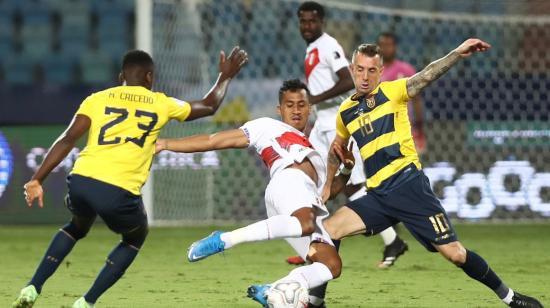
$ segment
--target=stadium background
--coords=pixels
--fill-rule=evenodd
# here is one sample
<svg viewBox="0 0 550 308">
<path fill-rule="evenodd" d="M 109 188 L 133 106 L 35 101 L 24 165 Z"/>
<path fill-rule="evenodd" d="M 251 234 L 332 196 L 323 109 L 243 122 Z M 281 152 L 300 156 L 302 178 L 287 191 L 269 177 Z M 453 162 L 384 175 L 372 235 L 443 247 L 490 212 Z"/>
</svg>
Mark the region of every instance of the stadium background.
<svg viewBox="0 0 550 308">
<path fill-rule="evenodd" d="M 165 129 L 162 136 L 181 136 L 233 127 L 258 116 L 275 116 L 278 87 L 283 79 L 303 76 L 304 43 L 298 31 L 296 11 L 300 1 L 233 1 L 107 0 L 95 1 L 39 0 L 34 1 L 0 0 L 0 224 L 53 223 L 67 221 L 68 215 L 61 200 L 66 192 L 64 179 L 78 153 L 78 148 L 45 181 L 46 207 L 39 211 L 27 208 L 22 197 L 22 187 L 40 161 L 48 147 L 67 124 L 81 101 L 91 92 L 115 85 L 120 58 L 127 49 L 139 47 L 152 52 L 157 66 L 156 90 L 184 99 L 195 99 L 204 93 L 216 76 L 218 51 L 238 44 L 249 52 L 250 62 L 232 84 L 222 110 L 214 117 L 203 121 L 181 124 L 173 123 Z M 546 221 L 550 215 L 550 126 L 549 122 L 550 56 L 545 50 L 550 44 L 550 4 L 545 1 L 499 1 L 378 0 L 374 1 L 324 1 L 328 11 L 326 31 L 339 40 L 348 55 L 359 42 L 373 42 L 381 31 L 393 31 L 400 37 L 398 57 L 420 69 L 431 61 L 444 55 L 467 37 L 476 36 L 492 43 L 492 51 L 464 61 L 424 92 L 427 148 L 422 157 L 425 169 L 444 205 L 455 219 L 473 219 Z M 207 224 L 254 220 L 264 216 L 263 188 L 267 182 L 267 171 L 251 150 L 182 155 L 163 153 L 155 159 L 153 176 L 144 194 L 154 224 Z"/>
</svg>

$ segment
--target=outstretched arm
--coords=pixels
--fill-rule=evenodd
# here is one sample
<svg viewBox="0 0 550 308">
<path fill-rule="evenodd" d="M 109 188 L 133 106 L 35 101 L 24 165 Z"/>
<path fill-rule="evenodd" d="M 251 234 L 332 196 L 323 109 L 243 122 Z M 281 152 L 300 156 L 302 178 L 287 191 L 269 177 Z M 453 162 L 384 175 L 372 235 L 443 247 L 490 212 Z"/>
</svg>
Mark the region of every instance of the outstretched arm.
<svg viewBox="0 0 550 308">
<path fill-rule="evenodd" d="M 228 86 L 231 80 L 249 60 L 246 51 L 242 50 L 237 46 L 233 48 L 233 49 L 230 55 L 226 59 L 224 51 L 220 51 L 219 70 L 220 72 L 215 84 L 205 96 L 201 100 L 190 102 L 191 107 L 191 111 L 186 120 L 188 121 L 212 115 L 216 112 L 226 94 Z"/>
<path fill-rule="evenodd" d="M 28 205 L 30 207 L 35 199 L 38 199 L 39 206 L 43 208 L 43 192 L 41 184 L 47 176 L 66 156 L 74 147 L 75 144 L 81 136 L 88 131 L 92 120 L 86 116 L 77 114 L 73 119 L 68 127 L 57 139 L 50 148 L 42 163 L 32 177 L 31 180 L 24 185 L 25 193 L 25 198 Z"/>
<path fill-rule="evenodd" d="M 208 135 L 208 134 L 197 135 L 176 139 L 159 139 L 156 144 L 156 153 L 157 153 L 163 150 L 167 150 L 175 152 L 192 153 L 233 148 L 246 148 L 248 145 L 248 139 L 244 132 L 240 129 L 234 129 Z"/>
<path fill-rule="evenodd" d="M 433 81 L 437 79 L 450 69 L 455 64 L 461 59 L 469 56 L 476 52 L 483 52 L 489 49 L 491 46 L 487 43 L 479 39 L 472 38 L 467 40 L 444 57 L 431 63 L 422 70 L 407 80 L 407 92 L 409 97 L 414 97 Z"/>
<path fill-rule="evenodd" d="M 322 93 L 318 95 L 310 97 L 310 104 L 316 104 L 321 102 L 332 98 L 347 92 L 355 87 L 354 85 L 349 68 L 348 67 L 344 67 L 339 70 L 335 73 L 338 77 L 338 81 L 334 85 L 333 87 Z"/>
</svg>

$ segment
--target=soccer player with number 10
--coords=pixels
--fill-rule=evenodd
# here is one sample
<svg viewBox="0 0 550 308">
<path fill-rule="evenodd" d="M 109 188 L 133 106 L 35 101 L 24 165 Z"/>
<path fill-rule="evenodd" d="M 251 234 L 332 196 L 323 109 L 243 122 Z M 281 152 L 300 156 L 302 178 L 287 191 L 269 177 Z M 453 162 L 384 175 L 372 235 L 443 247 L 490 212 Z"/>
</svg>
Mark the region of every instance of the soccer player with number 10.
<svg viewBox="0 0 550 308">
<path fill-rule="evenodd" d="M 421 165 L 413 143 L 407 109 L 407 101 L 418 94 L 432 82 L 441 76 L 462 59 L 470 56 L 475 53 L 488 51 L 491 46 L 480 39 L 472 38 L 465 41 L 446 56 L 433 62 L 414 76 L 386 82 L 379 82 L 383 69 L 379 46 L 372 44 L 362 44 L 354 52 L 352 60 L 352 74 L 354 78 L 356 93 L 341 104 L 336 121 L 337 134 L 333 142 L 334 147 L 346 146 L 352 136 L 361 148 L 361 154 L 367 178 L 367 188 L 369 192 L 364 196 L 343 206 L 324 222 L 324 226 L 334 240 L 360 233 L 375 234 L 401 221 L 415 238 L 429 251 L 437 252 L 460 268 L 470 277 L 489 287 L 503 302 L 511 307 L 539 308 L 543 307 L 536 299 L 521 294 L 506 286 L 481 256 L 465 248 L 459 240 L 440 202 L 432 191 L 428 179 L 421 169 Z M 340 165 L 337 155 L 329 153 L 327 172 L 327 179 L 323 195 L 325 201 L 331 194 L 331 183 Z"/>
</svg>

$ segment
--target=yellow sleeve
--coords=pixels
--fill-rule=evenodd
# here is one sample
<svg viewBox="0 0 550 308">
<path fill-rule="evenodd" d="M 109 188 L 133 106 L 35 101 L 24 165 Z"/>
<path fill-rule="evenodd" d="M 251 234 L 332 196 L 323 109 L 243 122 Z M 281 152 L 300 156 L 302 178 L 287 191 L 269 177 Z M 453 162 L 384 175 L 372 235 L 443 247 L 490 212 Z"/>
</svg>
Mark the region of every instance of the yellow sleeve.
<svg viewBox="0 0 550 308">
<path fill-rule="evenodd" d="M 344 139 L 349 139 L 350 135 L 350 134 L 347 128 L 344 124 L 342 119 L 341 116 L 340 110 L 339 109 L 336 119 L 336 132 L 338 136 Z"/>
<path fill-rule="evenodd" d="M 400 103 L 407 104 L 407 103 L 410 99 L 407 92 L 407 82 L 408 78 L 402 78 L 392 82 L 394 87 L 391 91 L 395 91 L 396 95 L 399 100 Z"/>
<path fill-rule="evenodd" d="M 76 112 L 76 114 L 86 115 L 87 117 L 92 118 L 93 106 L 93 100 L 92 96 L 88 96 L 81 104 L 79 108 Z"/>
<path fill-rule="evenodd" d="M 191 112 L 191 106 L 188 102 L 184 101 L 171 97 L 166 97 L 167 104 L 169 109 L 168 116 L 171 119 L 176 119 L 179 121 L 185 121 L 188 117 Z"/>
</svg>

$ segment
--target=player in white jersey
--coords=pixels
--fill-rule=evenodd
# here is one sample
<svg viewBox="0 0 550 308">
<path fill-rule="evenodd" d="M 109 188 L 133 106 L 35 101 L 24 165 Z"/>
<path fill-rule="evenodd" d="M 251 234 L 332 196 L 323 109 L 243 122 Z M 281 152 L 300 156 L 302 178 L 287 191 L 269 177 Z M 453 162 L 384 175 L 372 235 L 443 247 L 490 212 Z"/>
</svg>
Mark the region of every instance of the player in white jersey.
<svg viewBox="0 0 550 308">
<path fill-rule="evenodd" d="M 188 252 L 189 261 L 194 262 L 228 249 L 240 243 L 284 238 L 304 259 L 308 259 L 311 264 L 293 270 L 281 280 L 296 280 L 305 288 L 309 289 L 322 285 L 340 275 L 341 267 L 341 260 L 328 234 L 323 227 L 322 221 L 328 216 L 328 212 L 320 197 L 326 174 L 326 168 L 323 158 L 312 146 L 303 132 L 307 124 L 310 108 L 307 86 L 297 79 L 284 82 L 279 92 L 279 102 L 278 111 L 283 122 L 269 118 L 261 118 L 247 122 L 238 129 L 224 131 L 210 135 L 200 135 L 177 139 L 158 140 L 157 151 L 166 150 L 189 153 L 232 148 L 254 148 L 269 169 L 271 179 L 265 190 L 265 202 L 268 219 L 228 232 L 216 231 L 209 236 L 192 244 Z M 349 174 L 353 165 L 353 156 L 347 149 L 336 149 L 337 154 L 342 161 L 348 161 L 345 165 L 346 169 L 338 178 L 338 183 L 334 188 L 334 194 L 338 193 L 349 179 Z M 248 291 L 250 296 L 263 305 L 267 304 L 267 291 L 270 285 L 252 285 Z"/>
<path fill-rule="evenodd" d="M 316 115 L 316 120 L 310 134 L 309 139 L 324 158 L 328 157 L 328 152 L 331 142 L 330 138 L 335 136 L 335 121 L 340 103 L 346 99 L 349 91 L 353 88 L 353 82 L 349 70 L 349 63 L 340 44 L 330 35 L 322 31 L 323 13 L 323 7 L 313 2 L 304 2 L 300 7 L 298 13 L 300 21 L 300 31 L 304 39 L 308 44 L 304 64 L 304 68 L 307 85 L 311 95 L 310 102 L 314 107 Z M 363 185 L 366 179 L 359 163 L 354 169 L 352 173 L 350 184 L 359 186 L 355 191 Z"/>
<path fill-rule="evenodd" d="M 353 82 L 349 69 L 349 63 L 345 56 L 343 49 L 335 39 L 323 31 L 325 11 L 322 5 L 312 1 L 308 1 L 301 4 L 297 12 L 301 34 L 307 45 L 304 67 L 308 87 L 311 93 L 310 101 L 316 108 L 317 118 L 309 137 L 310 141 L 317 151 L 326 159 L 333 139 L 336 135 L 336 117 L 340 103 L 346 99 L 350 90 L 354 88 Z M 386 268 L 393 265 L 397 258 L 409 248 L 398 236 L 392 227 L 380 233 L 386 246 L 379 267 Z M 366 194 L 366 188 L 364 184 L 366 180 L 362 164 L 356 164 L 352 172 L 350 180 L 344 192 L 351 202 Z M 356 161 L 362 161 L 360 156 L 359 149 L 355 146 L 353 150 Z M 286 261 L 293 264 L 299 264 L 301 260 L 291 257 Z"/>
</svg>

